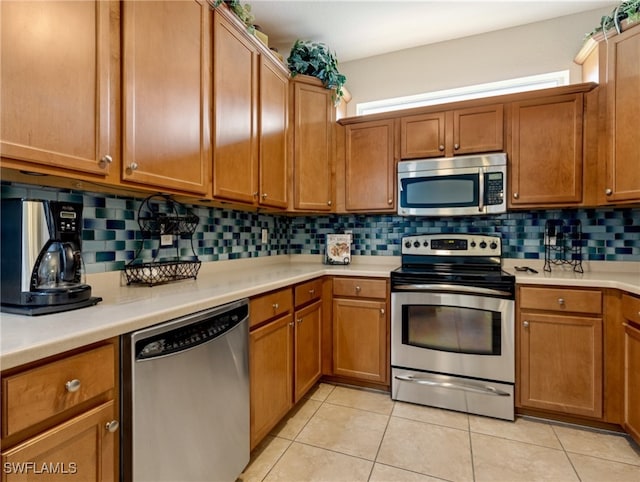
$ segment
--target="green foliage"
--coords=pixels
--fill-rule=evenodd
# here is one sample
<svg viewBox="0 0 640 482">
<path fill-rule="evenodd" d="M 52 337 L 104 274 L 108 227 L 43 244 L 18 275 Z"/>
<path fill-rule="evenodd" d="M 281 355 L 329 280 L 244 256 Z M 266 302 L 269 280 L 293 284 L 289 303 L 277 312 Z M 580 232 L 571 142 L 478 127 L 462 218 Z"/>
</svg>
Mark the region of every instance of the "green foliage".
<svg viewBox="0 0 640 482">
<path fill-rule="evenodd" d="M 240 0 L 215 0 L 213 6 L 217 7 L 223 3 L 226 3 L 230 9 L 247 27 L 252 32 L 254 28 L 253 25 L 255 18 L 251 11 L 251 5 L 247 3 L 243 5 L 241 4 Z"/>
<path fill-rule="evenodd" d="M 297 74 L 301 74 L 313 76 L 321 80 L 326 88 L 335 89 L 334 101 L 337 104 L 344 94 L 342 88 L 346 81 L 346 77 L 339 72 L 337 59 L 334 53 L 323 43 L 310 41 L 296 40 L 287 59 L 288 65 L 293 77 Z"/>
<path fill-rule="evenodd" d="M 602 31 L 606 32 L 612 28 L 616 28 L 617 32 L 621 34 L 621 29 L 620 22 L 626 19 L 630 23 L 634 23 L 640 21 L 640 0 L 626 0 L 621 2 L 621 4 L 614 9 L 610 15 L 602 17 L 599 26 L 585 36 L 588 38 Z"/>
</svg>

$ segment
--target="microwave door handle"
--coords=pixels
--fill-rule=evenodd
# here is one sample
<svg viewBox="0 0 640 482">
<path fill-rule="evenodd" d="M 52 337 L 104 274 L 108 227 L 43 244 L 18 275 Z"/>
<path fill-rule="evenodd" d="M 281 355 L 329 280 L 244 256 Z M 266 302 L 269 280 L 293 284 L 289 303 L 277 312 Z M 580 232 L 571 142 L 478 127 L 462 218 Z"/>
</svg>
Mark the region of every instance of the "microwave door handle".
<svg viewBox="0 0 640 482">
<path fill-rule="evenodd" d="M 484 212 L 484 198 L 485 182 L 484 169 L 480 167 L 479 172 L 479 199 L 478 208 L 479 212 Z"/>
</svg>

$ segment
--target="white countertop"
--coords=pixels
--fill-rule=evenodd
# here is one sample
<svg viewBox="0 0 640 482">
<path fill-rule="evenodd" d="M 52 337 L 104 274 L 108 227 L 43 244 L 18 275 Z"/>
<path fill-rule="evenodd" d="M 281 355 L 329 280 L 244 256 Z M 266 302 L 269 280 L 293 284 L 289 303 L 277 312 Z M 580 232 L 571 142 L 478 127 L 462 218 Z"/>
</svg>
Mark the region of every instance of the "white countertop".
<svg viewBox="0 0 640 482">
<path fill-rule="evenodd" d="M 94 296 L 101 296 L 104 300 L 95 306 L 62 313 L 32 317 L 1 313 L 0 318 L 0 369 L 10 368 L 208 308 L 308 280 L 323 275 L 335 275 L 377 277 L 388 277 L 390 272 L 400 265 L 400 257 L 354 257 L 352 264 L 345 266 L 328 266 L 321 263 L 322 256 L 285 255 L 229 261 L 203 263 L 197 280 L 188 280 L 153 287 L 143 286 L 127 286 L 122 279 L 122 271 L 87 276 Z M 640 263 L 619 263 L 613 262 L 585 263 L 585 274 L 579 274 L 569 270 L 554 268 L 551 273 L 544 272 L 540 261 L 511 260 L 505 259 L 504 266 L 505 270 L 516 273 L 516 283 L 615 288 L 640 295 Z M 539 270 L 538 274 L 523 274 L 512 270 L 514 266 L 527 265 Z"/>
</svg>

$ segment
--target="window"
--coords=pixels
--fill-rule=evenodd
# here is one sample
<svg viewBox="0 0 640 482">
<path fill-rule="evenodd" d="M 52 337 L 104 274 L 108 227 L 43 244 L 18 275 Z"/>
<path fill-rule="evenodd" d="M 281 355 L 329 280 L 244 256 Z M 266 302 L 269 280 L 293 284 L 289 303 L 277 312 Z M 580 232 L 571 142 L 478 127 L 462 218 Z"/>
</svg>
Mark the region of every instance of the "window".
<svg viewBox="0 0 640 482">
<path fill-rule="evenodd" d="M 358 103 L 356 109 L 357 115 L 364 115 L 410 108 L 465 100 L 513 93 L 565 85 L 569 84 L 569 70 L 561 71 L 494 82 L 438 91 L 427 93 L 381 100 L 362 103 Z"/>
</svg>

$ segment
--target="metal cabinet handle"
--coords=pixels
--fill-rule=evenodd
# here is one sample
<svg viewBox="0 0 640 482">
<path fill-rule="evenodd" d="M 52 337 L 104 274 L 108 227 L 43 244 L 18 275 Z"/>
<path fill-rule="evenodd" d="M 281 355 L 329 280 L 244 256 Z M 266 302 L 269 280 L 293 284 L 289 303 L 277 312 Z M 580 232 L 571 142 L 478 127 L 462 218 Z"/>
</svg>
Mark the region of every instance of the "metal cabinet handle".
<svg viewBox="0 0 640 482">
<path fill-rule="evenodd" d="M 117 420 L 113 420 L 111 421 L 106 423 L 105 427 L 108 432 L 112 433 L 118 430 L 119 426 L 119 422 Z"/>
<path fill-rule="evenodd" d="M 291 327 L 293 327 L 295 323 L 292 321 L 293 322 L 289 322 L 288 325 Z"/>
<path fill-rule="evenodd" d="M 515 199 L 519 199 L 519 194 L 518 192 L 514 192 L 513 194 L 513 198 Z"/>
<path fill-rule="evenodd" d="M 278 303 L 274 303 L 272 306 L 275 312 L 276 311 L 277 311 L 279 307 L 279 304 Z"/>
<path fill-rule="evenodd" d="M 613 190 L 611 188 L 607 188 L 606 190 L 605 188 L 605 193 L 608 197 L 609 196 L 613 194 Z"/>
<path fill-rule="evenodd" d="M 265 199 L 269 196 L 268 195 L 267 193 L 263 193 L 262 196 L 263 199 Z"/>
<path fill-rule="evenodd" d="M 259 192 L 255 191 L 254 193 L 253 191 L 253 197 L 257 197 L 259 196 Z"/>
<path fill-rule="evenodd" d="M 383 308 L 380 309 L 380 314 L 383 315 L 385 314 L 385 309 Z"/>
<path fill-rule="evenodd" d="M 393 202 L 393 200 L 392 199 L 388 199 L 388 201 L 387 201 L 390 206 Z"/>
<path fill-rule="evenodd" d="M 310 289 L 309 292 L 309 293 L 312 297 L 315 293 L 315 289 Z"/>
<path fill-rule="evenodd" d="M 133 171 L 137 170 L 139 166 L 138 165 L 136 162 L 132 162 L 129 166 L 129 168 Z"/>
<path fill-rule="evenodd" d="M 524 321 L 523 324 L 523 325 L 525 328 L 529 327 L 529 323 L 528 321 Z"/>
<path fill-rule="evenodd" d="M 99 166 L 102 168 L 106 168 L 105 167 L 113 162 L 113 157 L 107 154 L 101 158 L 99 162 Z"/>
<path fill-rule="evenodd" d="M 70 380 L 65 383 L 65 388 L 68 392 L 72 393 L 78 391 L 80 388 L 81 384 L 80 380 L 76 379 L 72 379 L 74 380 Z"/>
<path fill-rule="evenodd" d="M 327 200 L 327 205 L 330 206 L 332 205 L 332 201 L 330 199 L 328 202 Z"/>
<path fill-rule="evenodd" d="M 559 305 L 563 305 L 565 304 L 565 300 L 562 298 L 560 298 L 557 300 Z"/>
<path fill-rule="evenodd" d="M 299 324 L 303 322 L 303 318 L 299 318 L 296 320 Z"/>
<path fill-rule="evenodd" d="M 356 286 L 355 289 L 356 293 L 360 293 L 361 289 L 361 287 L 360 286 Z"/>
<path fill-rule="evenodd" d="M 438 148 L 439 148 L 440 151 L 444 151 L 445 147 L 443 144 L 440 144 Z"/>
<path fill-rule="evenodd" d="M 456 143 L 455 145 L 454 143 L 454 149 L 457 150 L 460 148 L 460 145 Z"/>
</svg>

